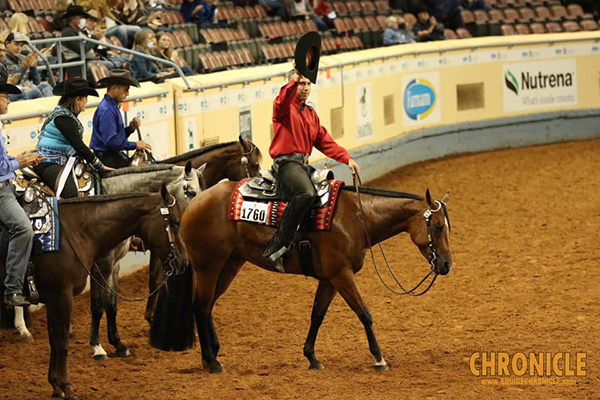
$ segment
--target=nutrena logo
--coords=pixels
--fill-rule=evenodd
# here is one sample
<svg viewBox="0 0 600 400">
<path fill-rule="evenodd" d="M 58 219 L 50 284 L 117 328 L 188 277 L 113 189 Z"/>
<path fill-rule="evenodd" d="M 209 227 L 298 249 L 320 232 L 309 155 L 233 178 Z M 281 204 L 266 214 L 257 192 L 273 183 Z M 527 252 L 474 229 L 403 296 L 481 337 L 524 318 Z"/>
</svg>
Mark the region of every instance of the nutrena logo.
<svg viewBox="0 0 600 400">
<path fill-rule="evenodd" d="M 434 110 L 437 100 L 437 95 L 434 86 L 427 80 L 419 78 L 411 80 L 407 86 L 404 93 L 404 108 L 408 117 L 414 120 L 422 120 L 428 116 Z"/>
<path fill-rule="evenodd" d="M 518 96 L 520 90 L 524 92 L 526 91 L 542 89 L 569 88 L 573 86 L 573 77 L 574 73 L 569 72 L 563 73 L 542 73 L 542 71 L 531 73 L 529 71 L 521 72 L 520 77 L 520 84 L 512 72 L 509 69 L 505 74 L 504 79 L 506 87 Z"/>
<path fill-rule="evenodd" d="M 505 77 L 505 83 L 507 88 L 512 91 L 517 95 L 518 95 L 519 87 L 517 79 L 515 77 L 510 70 L 506 72 Z"/>
</svg>

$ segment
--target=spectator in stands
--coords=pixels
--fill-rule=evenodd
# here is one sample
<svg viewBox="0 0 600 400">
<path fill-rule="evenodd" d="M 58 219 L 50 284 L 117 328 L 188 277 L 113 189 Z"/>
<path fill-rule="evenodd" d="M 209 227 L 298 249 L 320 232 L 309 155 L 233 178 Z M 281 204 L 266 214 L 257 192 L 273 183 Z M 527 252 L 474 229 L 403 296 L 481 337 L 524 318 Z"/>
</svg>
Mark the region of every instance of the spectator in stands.
<svg viewBox="0 0 600 400">
<path fill-rule="evenodd" d="M 435 10 L 434 14 L 437 20 L 441 23 L 446 27 L 450 29 L 455 30 L 458 28 L 464 28 L 464 24 L 463 22 L 461 13 L 462 9 L 461 5 L 460 0 L 436 0 L 435 3 Z"/>
<path fill-rule="evenodd" d="M 84 11 L 83 7 L 74 5 L 68 8 L 67 12 L 62 17 L 66 21 L 66 25 L 61 32 L 61 37 L 88 37 L 85 31 L 87 24 L 87 20 L 92 18 L 89 14 Z M 63 57 L 65 61 L 73 61 L 81 59 L 81 51 L 80 42 L 73 41 L 71 42 L 63 42 L 62 47 Z M 97 60 L 98 56 L 95 51 L 98 46 L 90 42 L 84 42 L 84 52 L 86 60 Z M 104 31 L 97 26 L 91 34 L 91 38 L 98 40 L 104 38 Z"/>
<path fill-rule="evenodd" d="M 322 19 L 317 16 L 307 0 L 285 0 L 286 8 L 288 15 L 290 20 L 307 20 L 312 19 L 320 31 L 325 31 L 329 29 L 326 24 Z"/>
<path fill-rule="evenodd" d="M 19 32 L 25 35 L 29 34 L 28 33 L 28 16 L 22 13 L 18 12 L 12 15 L 9 21 L 9 29 L 4 31 L 0 33 L 0 41 L 4 42 L 10 33 Z"/>
<path fill-rule="evenodd" d="M 109 70 L 117 68 L 123 68 L 124 65 L 130 61 L 129 57 L 124 57 L 120 52 L 101 45 L 95 48 L 95 54 L 99 57 L 98 61 L 105 65 Z M 86 26 L 83 31 L 86 36 L 107 44 L 113 44 L 105 37 L 106 30 L 100 27 L 99 23 L 98 15 L 96 10 L 90 10 L 88 13 L 89 17 L 86 20 Z"/>
<path fill-rule="evenodd" d="M 490 9 L 491 8 L 486 5 L 485 0 L 462 0 L 461 3 L 462 8 L 471 11 L 478 10 L 482 10 L 489 11 Z"/>
<path fill-rule="evenodd" d="M 4 43 L 0 41 L 0 82 L 4 82 L 13 85 L 17 85 L 20 80 L 20 73 L 16 73 L 10 74 L 7 69 L 3 62 L 5 58 L 6 54 L 6 48 Z"/>
<path fill-rule="evenodd" d="M 36 148 L 44 157 L 43 161 L 33 168 L 46 184 L 56 192 L 58 179 L 70 157 L 76 155 L 85 160 L 95 171 L 109 171 L 114 169 L 105 166 L 83 141 L 83 127 L 77 116 L 85 109 L 89 96 L 99 97 L 97 91 L 88 86 L 86 79 L 75 78 L 58 83 L 52 92 L 57 96 L 61 96 L 57 106 L 43 124 Z M 62 198 L 78 197 L 78 189 L 73 178 L 67 178 L 60 194 Z M 65 172 L 70 175 L 70 171 Z"/>
<path fill-rule="evenodd" d="M 133 41 L 134 35 L 142 29 L 141 26 L 129 25 L 124 21 L 120 20 L 113 11 L 114 8 L 118 6 L 121 0 L 78 0 L 79 5 L 83 6 L 86 11 L 92 10 L 92 9 L 97 11 L 100 19 L 105 25 L 106 29 L 106 38 L 117 37 L 124 47 L 129 48 L 129 44 Z"/>
<path fill-rule="evenodd" d="M 107 87 L 106 95 L 94 113 L 92 137 L 90 143 L 90 147 L 103 164 L 112 168 L 122 168 L 130 165 L 130 160 L 125 152 L 129 150 L 151 150 L 151 145 L 145 141 L 131 142 L 126 139 L 142 124 L 138 118 L 133 118 L 128 127 L 124 126 L 120 105 L 129 96 L 129 89 L 131 85 L 139 87 L 139 83 L 132 77 L 130 71 L 119 69 L 110 71 L 109 76 L 100 80 L 98 84 Z"/>
<path fill-rule="evenodd" d="M 278 15 L 283 20 L 287 20 L 287 15 L 286 8 L 284 4 L 277 0 L 258 0 L 259 5 L 263 7 L 272 15 Z"/>
<path fill-rule="evenodd" d="M 171 61 L 177 64 L 182 70 L 185 75 L 193 75 L 194 73 L 190 66 L 187 63 L 178 53 L 177 51 L 173 49 L 173 44 L 170 37 L 168 33 L 164 32 L 161 32 L 156 35 L 158 45 L 154 51 L 153 50 L 153 55 L 159 58 Z"/>
<path fill-rule="evenodd" d="M 137 80 L 144 81 L 150 80 L 156 83 L 162 83 L 165 79 L 180 76 L 171 68 L 162 71 L 154 61 L 140 55 L 134 55 L 131 60 L 130 71 Z M 135 35 L 133 51 L 134 50 L 150 55 L 156 48 L 156 41 L 154 33 L 146 30 L 142 30 Z"/>
<path fill-rule="evenodd" d="M 405 44 L 412 43 L 415 41 L 413 36 L 411 32 L 406 30 L 406 24 L 404 18 L 402 17 L 389 16 L 386 20 L 386 28 L 383 34 L 383 45 L 386 46 L 398 44 Z"/>
<path fill-rule="evenodd" d="M 335 12 L 331 8 L 324 0 L 312 0 L 312 6 L 316 15 L 324 22 L 329 29 L 334 29 L 334 20 L 337 16 Z"/>
<path fill-rule="evenodd" d="M 183 4 L 181 4 L 180 11 L 183 17 L 186 22 L 195 23 L 201 27 L 210 26 L 213 22 L 217 5 L 220 0 L 185 0 Z"/>
<path fill-rule="evenodd" d="M 430 16 L 426 7 L 421 7 L 417 15 L 417 21 L 413 27 L 413 31 L 416 37 L 418 42 L 423 42 L 440 40 L 444 40 L 444 25 L 438 23 L 434 16 Z"/>
<path fill-rule="evenodd" d="M 151 30 L 156 31 L 160 30 L 163 24 L 160 18 L 161 12 L 156 11 L 148 12 L 144 4 L 141 0 L 122 0 L 115 8 L 118 13 L 118 19 L 128 25 L 133 25 L 151 29 Z"/>
<path fill-rule="evenodd" d="M 22 48 L 24 43 L 28 43 L 28 37 L 18 32 L 17 32 L 9 34 L 5 42 L 7 52 L 2 62 L 10 75 L 19 74 L 19 81 L 17 82 L 22 92 L 21 94 L 11 94 L 10 101 L 16 101 L 24 99 L 31 99 L 52 96 L 52 88 L 48 82 L 42 82 L 38 68 L 37 70 L 38 54 L 37 49 L 26 56 L 21 54 Z"/>
</svg>

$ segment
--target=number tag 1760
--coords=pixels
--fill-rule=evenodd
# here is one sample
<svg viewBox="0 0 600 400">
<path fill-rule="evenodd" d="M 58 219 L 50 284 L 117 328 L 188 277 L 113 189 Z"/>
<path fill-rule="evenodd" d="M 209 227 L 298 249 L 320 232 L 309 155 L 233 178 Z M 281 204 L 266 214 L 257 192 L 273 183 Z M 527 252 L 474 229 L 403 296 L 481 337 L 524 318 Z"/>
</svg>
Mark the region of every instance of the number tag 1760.
<svg viewBox="0 0 600 400">
<path fill-rule="evenodd" d="M 250 202 L 245 201 L 242 204 L 240 216 L 240 219 L 246 221 L 264 224 L 267 224 L 268 220 L 268 211 L 269 205 L 268 203 Z"/>
</svg>

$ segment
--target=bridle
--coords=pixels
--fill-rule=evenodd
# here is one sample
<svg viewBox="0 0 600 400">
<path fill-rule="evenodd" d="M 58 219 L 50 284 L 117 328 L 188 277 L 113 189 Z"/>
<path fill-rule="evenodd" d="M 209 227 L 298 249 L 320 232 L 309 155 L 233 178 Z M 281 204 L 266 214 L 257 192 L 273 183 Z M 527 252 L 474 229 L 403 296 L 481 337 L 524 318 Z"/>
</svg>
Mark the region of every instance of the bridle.
<svg viewBox="0 0 600 400">
<path fill-rule="evenodd" d="M 171 204 L 163 204 L 160 208 L 160 212 L 163 218 L 164 226 L 169 242 L 169 251 L 163 263 L 163 278 L 160 284 L 151 292 L 148 295 L 137 298 L 129 298 L 120 294 L 114 289 L 109 284 L 104 277 L 102 272 L 95 261 L 94 266 L 98 272 L 102 281 L 99 281 L 85 265 L 69 239 L 69 235 L 64 235 L 73 250 L 78 260 L 83 268 L 92 280 L 104 291 L 109 294 L 112 294 L 122 300 L 130 302 L 137 302 L 144 301 L 151 297 L 165 286 L 169 278 L 173 275 L 180 275 L 184 273 L 188 265 L 180 272 L 176 273 L 176 264 L 178 260 L 175 254 L 175 247 L 173 234 L 170 228 L 170 223 L 169 218 L 170 214 L 169 209 L 176 205 L 176 200 L 174 196 L 170 195 L 172 202 Z M 64 225 L 60 224 L 61 229 L 66 231 Z"/>
<path fill-rule="evenodd" d="M 242 152 L 242 157 L 240 158 L 240 162 L 241 164 L 244 168 L 246 172 L 246 176 L 247 178 L 251 178 L 250 172 L 248 166 L 249 161 L 247 155 L 249 155 L 256 149 L 256 145 L 255 145 L 251 142 L 246 142 L 250 145 L 250 149 L 246 152 Z M 244 149 L 242 144 L 242 150 Z"/>
<path fill-rule="evenodd" d="M 428 257 L 428 261 L 431 267 L 431 272 L 438 274 L 434 271 L 435 265 L 435 261 L 438 257 L 437 256 L 436 248 L 433 235 L 433 230 L 431 224 L 431 218 L 433 214 L 443 209 L 446 223 L 450 232 L 451 228 L 450 223 L 447 211 L 447 204 L 441 201 L 435 200 L 433 201 L 437 204 L 437 208 L 433 210 L 431 209 L 426 210 L 423 215 L 426 221 L 428 241 L 429 241 L 428 246 L 430 250 L 430 254 Z"/>
<path fill-rule="evenodd" d="M 427 223 L 429 247 L 431 251 L 428 261 L 431 267 L 428 273 L 416 286 L 409 290 L 406 290 L 397 278 L 389 263 L 382 246 L 380 242 L 378 244 L 384 260 L 391 276 L 402 291 L 398 291 L 391 287 L 383 278 L 376 262 L 364 214 L 362 203 L 360 196 L 359 186 L 362 184 L 358 173 L 354 173 L 354 183 L 358 200 L 361 220 L 365 231 L 365 235 L 374 267 L 379 278 L 385 287 L 394 294 L 415 296 L 416 297 L 421 296 L 428 292 L 433 285 L 438 275 L 434 269 L 435 265 L 434 263 L 437 258 L 437 254 L 435 250 L 435 244 L 433 240 L 431 225 L 431 216 L 436 212 L 443 208 L 449 228 L 450 226 L 445 202 L 437 201 L 439 207 L 434 210 L 428 209 L 423 214 Z M 419 293 L 414 292 L 433 274 L 433 278 L 427 287 Z"/>
</svg>

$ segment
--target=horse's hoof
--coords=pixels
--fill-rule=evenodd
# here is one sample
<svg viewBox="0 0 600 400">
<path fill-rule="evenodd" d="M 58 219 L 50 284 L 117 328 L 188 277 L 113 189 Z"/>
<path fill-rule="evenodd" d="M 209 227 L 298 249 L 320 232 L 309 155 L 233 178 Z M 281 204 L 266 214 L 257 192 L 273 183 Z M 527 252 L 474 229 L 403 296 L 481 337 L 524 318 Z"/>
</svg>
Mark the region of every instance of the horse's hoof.
<svg viewBox="0 0 600 400">
<path fill-rule="evenodd" d="M 66 400 L 80 400 L 79 397 L 75 396 L 71 396 L 65 399 Z"/>
<path fill-rule="evenodd" d="M 317 362 L 315 363 L 311 363 L 309 367 L 309 370 L 323 370 L 324 368 L 323 364 L 321 362 Z"/>
<path fill-rule="evenodd" d="M 52 394 L 52 398 L 61 398 L 61 399 L 65 397 L 65 396 L 64 392 L 56 392 Z"/>
<path fill-rule="evenodd" d="M 105 354 L 100 354 L 98 355 L 94 355 L 93 358 L 95 361 L 99 361 L 98 362 L 107 360 L 108 356 Z"/>
<path fill-rule="evenodd" d="M 211 366 L 210 369 L 210 373 L 213 374 L 219 374 L 223 372 L 224 372 L 224 367 L 220 364 L 216 364 L 218 365 Z"/>
<path fill-rule="evenodd" d="M 127 348 L 123 349 L 121 349 L 116 351 L 116 356 L 122 358 L 130 357 L 131 355 L 131 353 L 129 349 Z"/>
<path fill-rule="evenodd" d="M 21 335 L 20 338 L 20 342 L 23 343 L 29 343 L 34 341 L 34 337 L 31 335 Z"/>
<path fill-rule="evenodd" d="M 202 365 L 205 370 L 210 370 L 210 364 L 206 361 L 203 358 L 202 362 Z"/>
<path fill-rule="evenodd" d="M 385 365 L 374 365 L 374 368 L 376 372 L 384 372 L 389 370 L 390 368 L 388 364 L 383 364 Z"/>
</svg>

